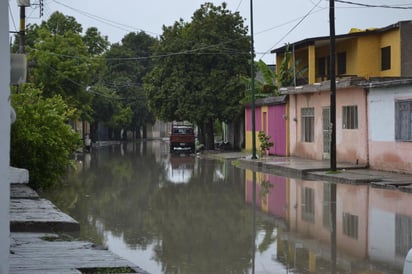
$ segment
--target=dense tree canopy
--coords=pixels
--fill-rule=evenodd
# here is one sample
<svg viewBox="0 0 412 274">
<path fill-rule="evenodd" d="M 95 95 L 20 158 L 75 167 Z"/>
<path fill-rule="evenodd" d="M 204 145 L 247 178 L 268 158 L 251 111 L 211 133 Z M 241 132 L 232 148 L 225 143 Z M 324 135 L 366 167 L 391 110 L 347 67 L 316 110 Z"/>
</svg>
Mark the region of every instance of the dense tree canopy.
<svg viewBox="0 0 412 274">
<path fill-rule="evenodd" d="M 81 35 L 82 28 L 73 17 L 67 16 L 55 11 L 50 17 L 48 21 L 44 21 L 40 26 L 34 25 L 29 27 L 27 31 L 27 38 L 26 48 L 29 59 L 34 66 L 30 69 L 29 80 L 43 90 L 44 97 L 51 97 L 55 95 L 60 95 L 71 106 L 76 108 L 81 116 L 85 119 L 90 120 L 91 109 L 90 107 L 92 96 L 85 91 L 88 86 L 97 79 L 98 71 L 102 64 L 100 59 L 94 57 L 104 52 L 108 46 L 108 42 L 106 37 L 102 37 L 95 27 L 87 30 L 84 36 Z"/>
<path fill-rule="evenodd" d="M 129 111 L 120 116 L 131 115 L 127 121 L 123 120 L 122 128 L 130 130 L 136 133 L 139 138 L 140 128 L 145 132 L 146 123 L 154 123 L 154 117 L 147 107 L 146 95 L 143 86 L 143 77 L 153 68 L 153 62 L 151 58 L 151 49 L 153 45 L 157 43 L 157 40 L 143 32 L 138 33 L 130 33 L 125 36 L 120 43 L 113 44 L 106 54 L 106 69 L 103 84 L 108 87 L 114 90 L 120 101 L 122 106 L 122 110 L 129 109 Z"/>
<path fill-rule="evenodd" d="M 193 14 L 191 22 L 177 21 L 171 26 L 163 28 L 163 33 L 159 42 L 154 49 L 157 65 L 145 78 L 145 87 L 147 92 L 149 107 L 159 119 L 169 121 L 178 120 L 187 120 L 196 123 L 201 130 L 201 137 L 210 149 L 213 145 L 213 122 L 217 119 L 221 121 L 230 121 L 239 116 L 242 110 L 239 102 L 244 96 L 244 87 L 240 81 L 240 75 L 247 74 L 249 68 L 250 46 L 247 30 L 239 13 L 233 13 L 226 9 L 226 5 L 215 6 L 211 3 L 205 3 Z"/>
</svg>

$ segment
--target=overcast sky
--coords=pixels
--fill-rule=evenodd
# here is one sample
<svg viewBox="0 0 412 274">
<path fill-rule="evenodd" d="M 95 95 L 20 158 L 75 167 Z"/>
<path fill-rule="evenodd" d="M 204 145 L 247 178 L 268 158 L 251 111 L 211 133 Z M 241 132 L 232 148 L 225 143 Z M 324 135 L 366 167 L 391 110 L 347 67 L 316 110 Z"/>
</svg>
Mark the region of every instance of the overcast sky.
<svg viewBox="0 0 412 274">
<path fill-rule="evenodd" d="M 39 19 L 39 7 L 34 5 L 26 10 L 26 23 L 38 23 L 42 20 L 47 20 L 48 16 L 56 11 L 75 17 L 85 30 L 89 27 L 94 26 L 98 28 L 102 35 L 108 36 L 110 43 L 119 42 L 125 34 L 134 31 L 144 31 L 148 34 L 154 36 L 161 35 L 163 25 L 169 26 L 181 18 L 188 23 L 193 13 L 206 1 L 196 0 L 81 0 L 44 0 L 44 17 Z M 253 0 L 253 6 L 255 49 L 258 59 L 262 59 L 269 64 L 274 64 L 274 55 L 270 54 L 270 50 L 282 46 L 286 43 L 294 42 L 312 37 L 329 35 L 329 0 Z M 352 27 L 361 29 L 377 27 L 384 27 L 402 20 L 412 20 L 412 0 L 353 0 L 352 3 L 375 5 L 385 5 L 393 7 L 401 7 L 405 9 L 367 7 L 339 2 L 335 3 L 336 9 L 335 16 L 336 34 L 343 34 L 348 32 Z M 227 0 L 228 9 L 232 11 L 239 11 L 250 31 L 250 0 Z M 16 0 L 9 0 L 10 10 L 10 30 L 15 32 L 19 27 L 19 13 Z M 223 1 L 209 0 L 219 6 Z M 31 4 L 38 3 L 39 0 L 31 0 Z"/>
</svg>

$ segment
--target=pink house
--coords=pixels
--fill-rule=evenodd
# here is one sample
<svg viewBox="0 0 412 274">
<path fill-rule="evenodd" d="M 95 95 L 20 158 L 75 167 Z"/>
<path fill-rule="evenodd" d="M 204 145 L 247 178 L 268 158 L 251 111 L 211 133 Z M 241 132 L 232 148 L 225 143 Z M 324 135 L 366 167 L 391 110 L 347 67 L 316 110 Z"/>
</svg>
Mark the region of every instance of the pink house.
<svg viewBox="0 0 412 274">
<path fill-rule="evenodd" d="M 263 131 L 272 138 L 269 140 L 275 144 L 270 149 L 269 153 L 273 155 L 286 156 L 288 155 L 287 146 L 287 106 L 286 102 L 287 96 L 278 96 L 276 97 L 270 97 L 256 100 L 255 105 L 255 128 L 256 144 L 257 152 L 259 149 L 259 142 L 257 136 L 259 131 Z M 252 150 L 252 113 L 251 106 L 250 104 L 245 107 L 245 118 L 246 142 L 245 146 L 246 150 Z"/>
<path fill-rule="evenodd" d="M 326 81 L 318 84 L 295 87 L 283 88 L 282 92 L 289 95 L 289 115 L 288 120 L 290 155 L 306 158 L 320 160 L 330 158 L 330 137 L 331 133 L 330 122 L 330 82 Z M 337 161 L 364 165 L 368 164 L 368 144 L 367 113 L 366 109 L 367 101 L 367 95 L 366 90 L 358 85 L 360 79 L 348 77 L 337 80 L 336 105 L 336 147 Z"/>
</svg>

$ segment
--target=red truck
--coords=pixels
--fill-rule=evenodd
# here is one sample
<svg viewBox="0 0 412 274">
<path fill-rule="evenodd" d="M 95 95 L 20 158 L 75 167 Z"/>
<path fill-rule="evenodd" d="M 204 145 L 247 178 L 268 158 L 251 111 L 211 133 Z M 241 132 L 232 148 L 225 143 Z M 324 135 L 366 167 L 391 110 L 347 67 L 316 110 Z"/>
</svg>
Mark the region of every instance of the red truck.
<svg viewBox="0 0 412 274">
<path fill-rule="evenodd" d="M 185 125 L 173 124 L 170 136 L 170 152 L 180 152 L 184 151 L 195 152 L 195 136 L 194 127 L 190 125 Z"/>
</svg>

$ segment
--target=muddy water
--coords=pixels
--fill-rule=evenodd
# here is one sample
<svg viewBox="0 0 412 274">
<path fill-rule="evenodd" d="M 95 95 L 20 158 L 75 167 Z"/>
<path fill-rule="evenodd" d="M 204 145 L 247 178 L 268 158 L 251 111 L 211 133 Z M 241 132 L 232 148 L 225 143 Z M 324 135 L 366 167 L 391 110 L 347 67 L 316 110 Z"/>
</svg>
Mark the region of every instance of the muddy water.
<svg viewBox="0 0 412 274">
<path fill-rule="evenodd" d="M 307 181 L 248 171 L 237 168 L 229 162 L 205 159 L 195 155 L 170 155 L 168 144 L 158 140 L 139 143 L 108 146 L 93 149 L 92 153 L 77 156 L 77 169 L 70 172 L 63 186 L 43 194 L 81 223 L 81 237 L 99 243 L 151 273 L 309 273 L 401 273 L 406 252 L 412 247 L 412 195 L 394 190 L 386 190 L 375 188 L 315 181 Z"/>
</svg>

